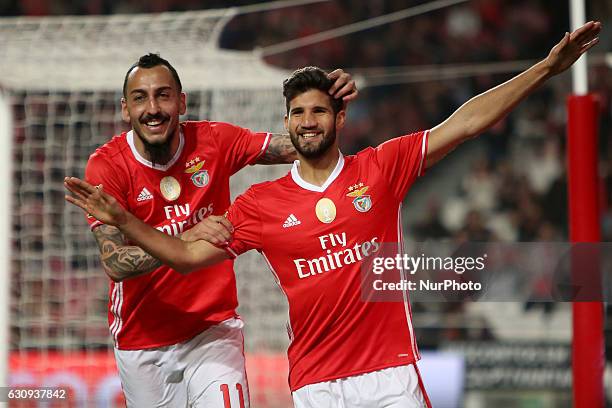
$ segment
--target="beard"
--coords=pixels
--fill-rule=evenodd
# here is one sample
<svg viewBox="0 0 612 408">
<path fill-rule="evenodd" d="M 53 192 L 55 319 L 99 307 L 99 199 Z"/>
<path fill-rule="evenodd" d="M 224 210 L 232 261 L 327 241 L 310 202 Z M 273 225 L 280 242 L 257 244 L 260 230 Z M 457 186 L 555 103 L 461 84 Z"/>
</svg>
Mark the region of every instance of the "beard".
<svg viewBox="0 0 612 408">
<path fill-rule="evenodd" d="M 171 149 L 171 143 L 174 137 L 174 134 L 171 134 L 165 142 L 159 143 L 150 143 L 141 137 L 144 147 L 145 151 L 153 165 L 160 164 L 165 164 L 169 162 L 172 154 Z"/>
<path fill-rule="evenodd" d="M 336 139 L 336 133 L 335 129 L 328 133 L 324 133 L 321 141 L 317 144 L 308 144 L 305 146 L 300 145 L 301 136 L 294 132 L 289 132 L 291 141 L 296 151 L 304 157 L 310 159 L 314 159 L 319 158 L 325 154 L 334 143 Z"/>
<path fill-rule="evenodd" d="M 143 134 L 138 131 L 138 128 L 133 126 L 135 132 L 142 142 L 146 154 L 153 165 L 159 164 L 163 165 L 170 161 L 172 157 L 171 144 L 176 134 L 176 130 L 170 132 L 169 135 L 165 141 L 153 143 L 147 141 Z M 147 116 L 142 119 L 143 123 L 153 119 L 168 120 L 167 118 L 159 116 L 152 117 Z"/>
</svg>

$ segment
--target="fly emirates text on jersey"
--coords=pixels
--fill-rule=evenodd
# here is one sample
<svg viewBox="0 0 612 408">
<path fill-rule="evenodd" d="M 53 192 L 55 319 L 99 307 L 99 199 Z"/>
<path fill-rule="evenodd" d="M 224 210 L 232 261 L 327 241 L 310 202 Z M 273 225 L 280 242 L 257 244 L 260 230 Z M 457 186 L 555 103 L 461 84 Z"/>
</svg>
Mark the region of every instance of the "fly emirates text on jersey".
<svg viewBox="0 0 612 408">
<path fill-rule="evenodd" d="M 156 229 L 169 235 L 175 236 L 180 234 L 194 225 L 201 221 L 207 216 L 213 214 L 213 204 L 200 208 L 192 214 L 191 212 L 189 203 L 184 205 L 178 204 L 166 206 L 164 208 L 164 213 L 168 222 L 156 227 Z"/>
<path fill-rule="evenodd" d="M 347 247 L 347 234 L 343 232 L 339 234 L 333 233 L 319 236 L 318 239 L 320 245 L 325 254 L 317 258 L 307 259 L 301 258 L 293 260 L 300 278 L 305 278 L 338 269 L 344 266 L 356 263 L 380 250 L 379 237 L 374 237 L 368 241 L 358 243 L 351 247 Z"/>
</svg>

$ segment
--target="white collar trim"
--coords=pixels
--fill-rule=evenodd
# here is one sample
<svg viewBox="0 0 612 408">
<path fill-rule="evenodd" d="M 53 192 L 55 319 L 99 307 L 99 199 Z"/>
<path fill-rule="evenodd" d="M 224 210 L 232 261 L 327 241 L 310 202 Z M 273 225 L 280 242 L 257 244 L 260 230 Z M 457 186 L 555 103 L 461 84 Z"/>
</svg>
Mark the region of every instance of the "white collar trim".
<svg viewBox="0 0 612 408">
<path fill-rule="evenodd" d="M 136 148 L 134 141 L 134 134 L 132 129 L 127 134 L 127 141 L 136 160 L 148 167 L 151 168 L 162 171 L 166 171 L 176 163 L 182 152 L 184 145 L 184 136 L 181 128 L 179 132 L 179 145 L 177 150 L 175 154 L 169 162 L 163 165 L 158 164 L 154 164 L 140 155 Z"/>
<path fill-rule="evenodd" d="M 295 160 L 293 166 L 291 170 L 291 176 L 294 182 L 299 186 L 307 190 L 318 192 L 324 192 L 335 180 L 339 175 L 343 169 L 345 160 L 341 152 L 339 152 L 339 158 L 337 163 L 334 169 L 331 173 L 328 178 L 322 186 L 318 186 L 310 183 L 306 181 L 300 176 L 299 172 L 299 168 L 300 164 L 299 160 Z"/>
</svg>

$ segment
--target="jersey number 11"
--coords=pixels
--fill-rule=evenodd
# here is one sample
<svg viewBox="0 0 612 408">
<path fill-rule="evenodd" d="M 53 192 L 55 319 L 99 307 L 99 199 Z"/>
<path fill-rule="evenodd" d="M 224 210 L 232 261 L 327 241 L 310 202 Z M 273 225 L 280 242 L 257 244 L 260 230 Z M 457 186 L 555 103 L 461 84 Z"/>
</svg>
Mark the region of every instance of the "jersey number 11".
<svg viewBox="0 0 612 408">
<path fill-rule="evenodd" d="M 231 408 L 231 405 L 229 389 L 228 384 L 221 384 L 220 389 L 223 394 L 224 406 L 224 408 Z M 238 393 L 239 399 L 240 408 L 245 408 L 243 390 L 242 384 L 238 383 L 236 383 L 236 388 Z"/>
</svg>

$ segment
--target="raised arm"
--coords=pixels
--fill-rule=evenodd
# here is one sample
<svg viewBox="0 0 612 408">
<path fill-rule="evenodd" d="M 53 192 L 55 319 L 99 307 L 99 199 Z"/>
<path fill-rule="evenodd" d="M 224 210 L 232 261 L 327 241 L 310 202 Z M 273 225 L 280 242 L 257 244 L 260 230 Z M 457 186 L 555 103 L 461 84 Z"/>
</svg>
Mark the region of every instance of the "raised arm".
<svg viewBox="0 0 612 408">
<path fill-rule="evenodd" d="M 282 164 L 293 163 L 297 158 L 293 145 L 288 134 L 272 134 L 268 147 L 257 161 L 257 164 Z M 334 81 L 334 83 L 328 92 L 337 99 L 342 98 L 345 104 L 357 98 L 358 92 L 355 81 L 352 76 L 341 69 L 336 69 L 328 74 L 328 77 Z"/>
<path fill-rule="evenodd" d="M 266 150 L 257 160 L 257 164 L 289 164 L 298 158 L 293 145 L 288 134 L 271 134 L 270 141 Z"/>
<path fill-rule="evenodd" d="M 84 181 L 73 177 L 69 177 L 64 180 L 65 187 L 74 195 L 65 197 L 67 201 L 81 208 L 86 212 L 107 225 L 118 228 L 127 238 L 136 243 L 145 251 L 177 271 L 183 273 L 187 273 L 195 269 L 212 265 L 229 258 L 225 251 L 201 240 L 189 242 L 167 235 L 146 224 L 121 207 L 114 197 L 104 192 L 102 186 L 95 187 Z"/>
<path fill-rule="evenodd" d="M 589 22 L 570 34 L 566 33 L 562 40 L 554 46 L 546 58 L 515 77 L 504 83 L 470 99 L 442 123 L 432 129 L 429 137 L 426 161 L 428 167 L 439 160 L 461 143 L 482 133 L 504 117 L 518 104 L 549 78 L 562 72 L 572 65 L 579 57 L 598 42 L 597 36 L 601 29 L 601 22 Z"/>
</svg>

